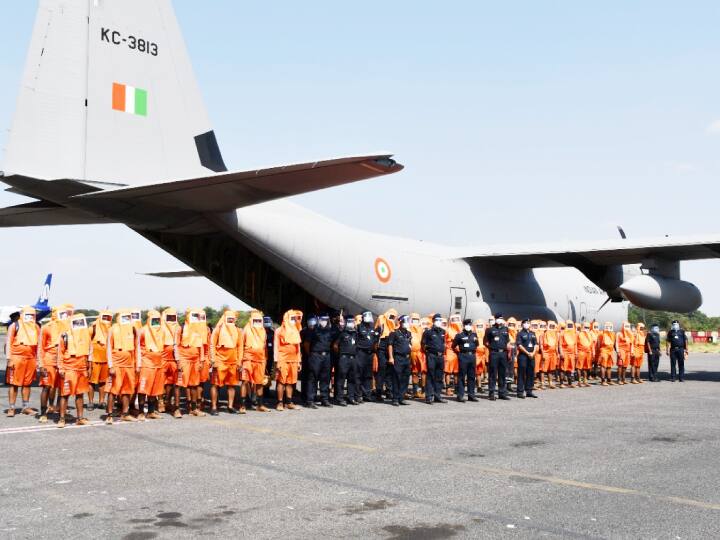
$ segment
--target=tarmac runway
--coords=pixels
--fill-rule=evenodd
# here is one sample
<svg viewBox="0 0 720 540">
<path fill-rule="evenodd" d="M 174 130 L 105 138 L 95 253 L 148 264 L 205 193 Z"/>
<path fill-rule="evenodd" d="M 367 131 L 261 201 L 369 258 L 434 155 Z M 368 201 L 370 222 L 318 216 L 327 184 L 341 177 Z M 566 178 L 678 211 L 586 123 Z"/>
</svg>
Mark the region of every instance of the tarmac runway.
<svg viewBox="0 0 720 540">
<path fill-rule="evenodd" d="M 717 538 L 720 521 L 720 355 L 699 355 L 689 358 L 687 382 L 540 391 L 540 399 L 427 405 L 418 402 L 399 408 L 371 403 L 356 407 L 184 418 L 104 426 L 97 411 L 89 414 L 93 425 L 60 429 L 27 416 L 0 417 L 0 447 L 3 455 L 0 487 L 0 538 L 120 538 L 130 540 L 197 537 L 442 539 L 447 538 Z M 7 391 L 1 389 L 0 409 L 7 409 Z M 668 372 L 668 359 L 663 356 L 661 370 Z M 36 407 L 40 391 L 33 389 L 33 403 Z"/>
</svg>

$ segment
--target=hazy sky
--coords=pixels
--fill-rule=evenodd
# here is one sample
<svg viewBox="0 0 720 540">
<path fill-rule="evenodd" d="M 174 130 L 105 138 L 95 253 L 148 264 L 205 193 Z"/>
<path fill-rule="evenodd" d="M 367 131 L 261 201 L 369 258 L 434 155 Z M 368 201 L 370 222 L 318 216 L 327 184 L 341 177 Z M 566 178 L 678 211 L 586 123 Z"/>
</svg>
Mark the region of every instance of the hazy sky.
<svg viewBox="0 0 720 540">
<path fill-rule="evenodd" d="M 176 10 L 226 163 L 231 169 L 297 162 L 383 150 L 391 151 L 407 169 L 398 175 L 298 197 L 299 203 L 340 221 L 366 229 L 454 244 L 543 241 L 613 238 L 620 223 L 630 237 L 719 233 L 720 194 L 715 188 L 720 171 L 720 44 L 717 27 L 720 5 L 716 2 L 609 1 L 600 3 L 569 1 L 521 2 L 297 1 L 175 0 Z M 35 298 L 47 271 L 56 273 L 51 300 L 91 306 L 239 303 L 204 279 L 166 281 L 137 276 L 135 272 L 182 269 L 182 265 L 123 226 L 0 229 L 0 304 L 24 303 Z M 0 4 L 0 120 L 2 149 L 10 126 L 35 12 L 35 1 L 3 0 Z M 720 315 L 719 261 L 684 263 L 682 275 L 702 288 L 707 313 Z M 24 202 L 20 197 L 0 192 L 0 206 Z"/>
</svg>

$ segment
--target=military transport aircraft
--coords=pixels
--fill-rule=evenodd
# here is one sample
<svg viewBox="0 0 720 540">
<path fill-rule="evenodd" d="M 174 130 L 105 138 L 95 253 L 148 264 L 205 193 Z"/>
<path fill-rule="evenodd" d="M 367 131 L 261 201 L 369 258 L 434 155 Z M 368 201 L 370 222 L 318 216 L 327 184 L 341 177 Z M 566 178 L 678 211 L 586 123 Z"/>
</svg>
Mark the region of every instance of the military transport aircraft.
<svg viewBox="0 0 720 540">
<path fill-rule="evenodd" d="M 597 318 L 618 322 L 626 317 L 628 299 L 642 308 L 690 311 L 701 305 L 701 294 L 693 284 L 680 280 L 679 261 L 719 257 L 720 236 L 684 239 L 636 240 L 581 244 L 479 246 L 461 249 L 364 232 L 332 221 L 283 199 L 290 196 L 397 172 L 404 168 L 384 153 L 228 173 L 206 112 L 170 0 L 40 0 L 1 178 L 11 192 L 34 198 L 34 202 L 0 210 L 0 226 L 123 223 L 246 303 L 277 317 L 285 308 L 296 307 L 311 312 L 327 307 L 356 313 L 367 308 L 377 313 L 393 307 L 402 312 L 430 313 L 440 309 L 476 319 L 497 311 L 523 317 L 583 320 Z M 354 249 L 339 252 L 339 239 Z"/>
</svg>

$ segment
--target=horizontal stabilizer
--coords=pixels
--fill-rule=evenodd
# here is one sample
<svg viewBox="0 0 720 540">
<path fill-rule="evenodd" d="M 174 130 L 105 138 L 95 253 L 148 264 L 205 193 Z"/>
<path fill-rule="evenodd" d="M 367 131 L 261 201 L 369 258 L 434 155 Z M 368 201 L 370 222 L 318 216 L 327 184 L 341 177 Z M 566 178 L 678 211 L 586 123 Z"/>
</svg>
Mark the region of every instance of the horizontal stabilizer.
<svg viewBox="0 0 720 540">
<path fill-rule="evenodd" d="M 139 273 L 139 275 L 154 277 L 163 278 L 181 278 L 200 277 L 203 275 L 196 271 L 192 270 L 187 270 L 185 271 L 175 271 L 161 272 Z"/>
<path fill-rule="evenodd" d="M 103 224 L 112 222 L 83 212 L 69 209 L 43 201 L 34 202 L 0 209 L 0 227 L 13 227 L 59 225 Z"/>
<path fill-rule="evenodd" d="M 105 191 L 81 195 L 76 198 L 88 201 L 97 200 L 114 200 L 145 205 L 168 207 L 201 212 L 222 212 L 290 196 L 397 172 L 404 168 L 386 155 L 346 158 L 242 172 L 230 172 L 207 177 Z"/>
<path fill-rule="evenodd" d="M 620 265 L 641 263 L 649 259 L 660 259 L 668 261 L 678 261 L 720 258 L 720 234 L 706 237 L 686 237 L 603 241 L 578 244 L 569 243 L 552 245 L 535 244 L 530 246 L 487 246 L 475 248 L 460 248 L 454 251 L 454 258 L 491 262 L 511 267 L 528 268 L 570 266 L 571 267 Z"/>
</svg>

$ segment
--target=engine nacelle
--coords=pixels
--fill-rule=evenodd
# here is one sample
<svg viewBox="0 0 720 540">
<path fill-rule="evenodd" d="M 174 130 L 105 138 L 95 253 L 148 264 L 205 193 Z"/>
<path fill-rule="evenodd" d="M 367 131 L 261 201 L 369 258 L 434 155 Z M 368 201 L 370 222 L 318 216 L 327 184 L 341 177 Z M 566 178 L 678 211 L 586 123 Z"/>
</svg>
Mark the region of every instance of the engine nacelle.
<svg viewBox="0 0 720 540">
<path fill-rule="evenodd" d="M 637 306 L 645 309 L 671 311 L 686 313 L 698 309 L 702 303 L 702 296 L 700 291 L 694 284 L 681 280 L 652 275 L 638 275 L 621 284 L 620 289 L 625 297 L 631 302 Z"/>
</svg>

